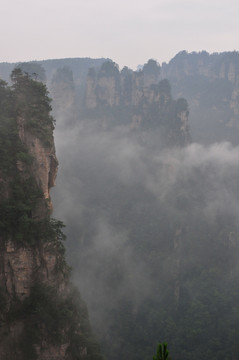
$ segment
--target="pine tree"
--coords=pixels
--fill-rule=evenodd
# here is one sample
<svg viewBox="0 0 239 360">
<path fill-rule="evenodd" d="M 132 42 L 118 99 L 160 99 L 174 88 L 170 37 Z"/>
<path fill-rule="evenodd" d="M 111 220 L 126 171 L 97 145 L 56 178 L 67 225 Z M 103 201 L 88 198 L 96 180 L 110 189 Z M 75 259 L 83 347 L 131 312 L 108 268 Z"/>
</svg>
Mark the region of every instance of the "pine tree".
<svg viewBox="0 0 239 360">
<path fill-rule="evenodd" d="M 161 344 L 161 343 L 158 344 L 157 351 L 156 355 L 153 356 L 153 360 L 170 360 L 169 353 L 167 346 L 167 343 L 165 342 Z"/>
</svg>

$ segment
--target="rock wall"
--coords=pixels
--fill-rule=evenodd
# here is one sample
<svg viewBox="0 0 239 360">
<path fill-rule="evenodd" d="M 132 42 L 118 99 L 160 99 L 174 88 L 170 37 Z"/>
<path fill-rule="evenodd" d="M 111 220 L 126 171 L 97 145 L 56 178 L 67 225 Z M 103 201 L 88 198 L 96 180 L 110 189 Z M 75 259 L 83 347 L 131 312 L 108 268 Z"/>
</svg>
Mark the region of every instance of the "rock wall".
<svg viewBox="0 0 239 360">
<path fill-rule="evenodd" d="M 58 162 L 56 156 L 54 142 L 52 146 L 46 146 L 39 138 L 26 128 L 26 122 L 24 118 L 18 117 L 17 121 L 19 136 L 23 144 L 25 145 L 29 152 L 33 157 L 33 163 L 31 168 L 31 172 L 34 176 L 36 180 L 44 195 L 44 199 L 49 200 L 49 206 L 52 206 L 50 199 L 50 188 L 54 186 L 57 173 L 58 166 Z M 24 163 L 18 160 L 18 168 L 20 172 L 24 172 Z"/>
<path fill-rule="evenodd" d="M 65 260 L 64 253 L 62 226 L 61 222 L 50 218 L 52 208 L 50 189 L 54 185 L 57 172 L 58 163 L 55 152 L 52 118 L 46 114 L 49 109 L 48 100 L 44 94 L 44 86 L 25 77 L 20 73 L 16 73 L 25 88 L 13 90 L 12 95 L 15 99 L 16 119 L 12 122 L 13 132 L 7 131 L 9 150 L 4 160 L 9 159 L 9 167 L 0 168 L 0 181 L 1 185 L 0 204 L 1 219 L 0 228 L 0 316 L 1 323 L 0 330 L 0 360 L 46 360 L 101 359 L 99 351 L 94 350 L 98 346 L 92 337 L 86 307 L 69 280 L 70 272 Z M 34 104 L 22 100 L 22 91 L 28 94 L 28 86 L 32 86 L 30 96 L 35 91 L 43 96 L 42 101 L 34 100 Z M 34 121 L 29 117 L 30 109 L 42 104 L 45 99 L 46 119 L 42 118 L 45 108 L 31 114 L 39 114 L 39 120 L 34 116 Z M 46 131 L 46 142 L 43 131 Z"/>
<path fill-rule="evenodd" d="M 24 359 L 19 344 L 21 343 L 25 325 L 24 315 L 22 319 L 14 318 L 14 313 L 10 321 L 8 319 L 13 307 L 17 308 L 30 296 L 32 288 L 36 282 L 41 282 L 47 286 L 54 287 L 56 292 L 63 297 L 67 295 L 67 282 L 62 273 L 56 271 L 58 262 L 62 256 L 58 251 L 55 242 L 42 240 L 43 241 L 33 246 L 25 245 L 10 237 L 6 238 L 0 236 L 0 243 L 1 250 L 0 257 L 0 286 L 4 291 L 5 306 L 1 313 L 2 324 L 0 332 L 0 358 L 4 360 L 7 359 Z M 33 161 L 30 172 L 34 177 L 44 196 L 43 199 L 39 199 L 39 203 L 32 217 L 39 219 L 44 219 L 47 215 L 52 206 L 50 199 L 50 188 L 54 186 L 58 163 L 56 158 L 54 145 L 50 147 L 45 146 L 42 141 L 35 136 L 30 130 L 26 130 L 26 120 L 20 117 L 17 121 L 19 136 L 22 143 L 33 157 Z M 48 343 L 47 339 L 40 344 L 35 346 L 38 360 L 58 360 L 65 359 L 66 355 L 66 350 L 69 344 L 65 344 L 57 346 Z M 24 162 L 18 161 L 16 165 L 23 183 L 26 175 L 26 166 Z M 7 186 L 7 178 L 0 180 Z M 5 191 L 5 199 L 12 195 Z M 10 184 L 15 179 L 8 179 Z"/>
<path fill-rule="evenodd" d="M 149 131 L 161 128 L 161 132 L 168 137 L 168 143 L 173 144 L 185 144 L 189 142 L 190 138 L 187 106 L 181 109 L 177 109 L 176 102 L 171 95 L 170 86 L 166 80 L 160 81 L 159 77 L 160 73 L 160 67 L 154 60 L 150 60 L 140 71 L 133 71 L 125 67 L 121 72 L 115 63 L 111 62 L 104 63 L 98 71 L 95 69 L 90 69 L 87 80 L 83 114 L 87 118 L 94 118 L 106 128 L 115 125 L 127 125 L 129 129 L 136 131 L 139 130 L 145 130 Z M 176 138 L 181 139 L 175 142 Z"/>
<path fill-rule="evenodd" d="M 190 107 L 192 136 L 197 141 L 209 144 L 216 141 L 229 141 L 236 145 L 239 144 L 239 52 L 229 52 L 209 54 L 205 51 L 198 53 L 189 53 L 182 51 L 173 58 L 168 64 L 164 63 L 162 67 L 162 77 L 168 78 L 171 83 L 174 96 L 187 98 Z"/>
</svg>

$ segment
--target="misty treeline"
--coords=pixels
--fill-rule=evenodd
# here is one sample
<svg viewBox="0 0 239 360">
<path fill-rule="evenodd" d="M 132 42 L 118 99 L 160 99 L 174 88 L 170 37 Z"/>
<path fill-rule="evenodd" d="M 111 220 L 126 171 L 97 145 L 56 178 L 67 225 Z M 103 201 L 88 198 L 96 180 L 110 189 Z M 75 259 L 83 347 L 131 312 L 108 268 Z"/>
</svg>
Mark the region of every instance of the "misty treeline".
<svg viewBox="0 0 239 360">
<path fill-rule="evenodd" d="M 57 124 L 55 133 L 57 152 L 60 164 L 56 188 L 53 192 L 55 214 L 66 223 L 68 258 L 74 269 L 74 279 L 88 305 L 92 326 L 99 339 L 106 359 L 150 360 L 158 343 L 166 340 L 173 360 L 237 359 L 239 352 L 238 258 L 239 252 L 239 160 L 238 134 L 236 108 L 230 107 L 235 100 L 238 72 L 231 81 L 230 59 L 226 58 L 224 76 L 222 56 L 208 58 L 208 54 L 181 54 L 163 67 L 163 73 L 174 78 L 173 93 L 178 96 L 190 94 L 189 103 L 191 111 L 189 119 L 193 118 L 192 139 L 197 138 L 201 143 L 191 142 L 184 146 L 165 146 L 163 137 L 154 129 L 133 131 L 126 125 L 122 114 L 122 122 L 106 128 L 102 119 L 106 113 L 94 114 L 94 119 L 85 116 L 83 94 L 79 100 L 78 84 L 74 73 L 66 68 L 59 69 L 52 78 L 50 84 Z M 185 87 L 180 87 L 181 80 Z"/>
</svg>

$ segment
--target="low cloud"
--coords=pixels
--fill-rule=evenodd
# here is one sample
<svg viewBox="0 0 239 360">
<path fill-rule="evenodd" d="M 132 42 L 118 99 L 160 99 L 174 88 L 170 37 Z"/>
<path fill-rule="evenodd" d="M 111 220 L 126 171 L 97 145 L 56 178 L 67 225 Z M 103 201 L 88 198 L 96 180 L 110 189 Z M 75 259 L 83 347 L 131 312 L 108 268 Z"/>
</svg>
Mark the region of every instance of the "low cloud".
<svg viewBox="0 0 239 360">
<path fill-rule="evenodd" d="M 130 132 L 125 127 L 104 130 L 95 123 L 83 122 L 72 130 L 56 132 L 56 141 L 60 167 L 56 188 L 53 193 L 56 216 L 64 220 L 67 226 L 68 242 L 68 257 L 74 268 L 74 279 L 87 303 L 95 329 L 101 333 L 102 338 L 109 338 L 113 319 L 112 315 L 118 308 L 122 302 L 128 301 L 133 304 L 136 313 L 140 306 L 157 291 L 160 299 L 160 282 L 173 284 L 175 275 L 178 270 L 178 260 L 177 239 L 189 236 L 186 232 L 193 231 L 194 227 L 205 235 L 209 229 L 216 229 L 219 223 L 225 222 L 228 233 L 239 231 L 239 147 L 234 147 L 228 143 L 217 143 L 207 147 L 194 143 L 182 148 L 160 149 L 160 145 L 153 148 L 146 147 L 141 141 L 141 137 Z M 155 284 L 156 275 L 161 280 Z"/>
</svg>

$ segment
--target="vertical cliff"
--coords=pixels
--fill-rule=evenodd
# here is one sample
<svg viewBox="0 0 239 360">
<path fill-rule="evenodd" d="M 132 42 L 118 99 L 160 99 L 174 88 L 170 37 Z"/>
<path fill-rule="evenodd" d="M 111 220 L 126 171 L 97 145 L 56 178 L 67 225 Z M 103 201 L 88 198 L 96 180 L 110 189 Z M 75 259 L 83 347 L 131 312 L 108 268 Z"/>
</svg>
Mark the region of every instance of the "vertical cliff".
<svg viewBox="0 0 239 360">
<path fill-rule="evenodd" d="M 98 71 L 92 67 L 89 71 L 86 86 L 86 92 L 84 105 L 85 109 L 84 114 L 86 118 L 96 119 L 106 127 L 125 125 L 134 132 L 157 132 L 161 141 L 166 145 L 185 145 L 190 141 L 190 137 L 188 117 L 188 108 L 186 100 L 182 99 L 175 100 L 172 96 L 169 82 L 165 79 L 160 81 L 160 67 L 155 60 L 150 60 L 143 67 L 141 71 L 132 71 L 126 67 L 119 71 L 118 66 L 114 63 L 109 61 L 104 63 Z"/>
<path fill-rule="evenodd" d="M 179 97 L 186 97 L 188 101 L 191 115 L 190 119 L 193 138 L 197 141 L 208 144 L 214 142 L 227 140 L 238 146 L 239 118 L 239 52 L 227 52 L 210 54 L 205 51 L 189 53 L 182 51 L 175 56 L 168 64 L 163 64 L 162 69 L 162 75 L 171 81 L 174 96 Z"/>
<path fill-rule="evenodd" d="M 56 157 L 53 136 L 54 121 L 49 113 L 51 109 L 45 86 L 41 83 L 33 80 L 29 77 L 22 74 L 21 70 L 17 69 L 12 72 L 13 87 L 9 87 L 1 80 L 0 85 L 0 186 L 0 302 L 1 306 L 0 315 L 1 320 L 0 333 L 0 356 L 1 360 L 14 359 L 22 360 L 31 359 L 47 360 L 76 359 L 101 359 L 97 345 L 92 337 L 86 307 L 69 281 L 70 270 L 65 260 L 63 243 L 64 237 L 62 230 L 63 224 L 50 216 L 52 207 L 50 196 L 50 188 L 54 185 L 58 163 Z"/>
</svg>

